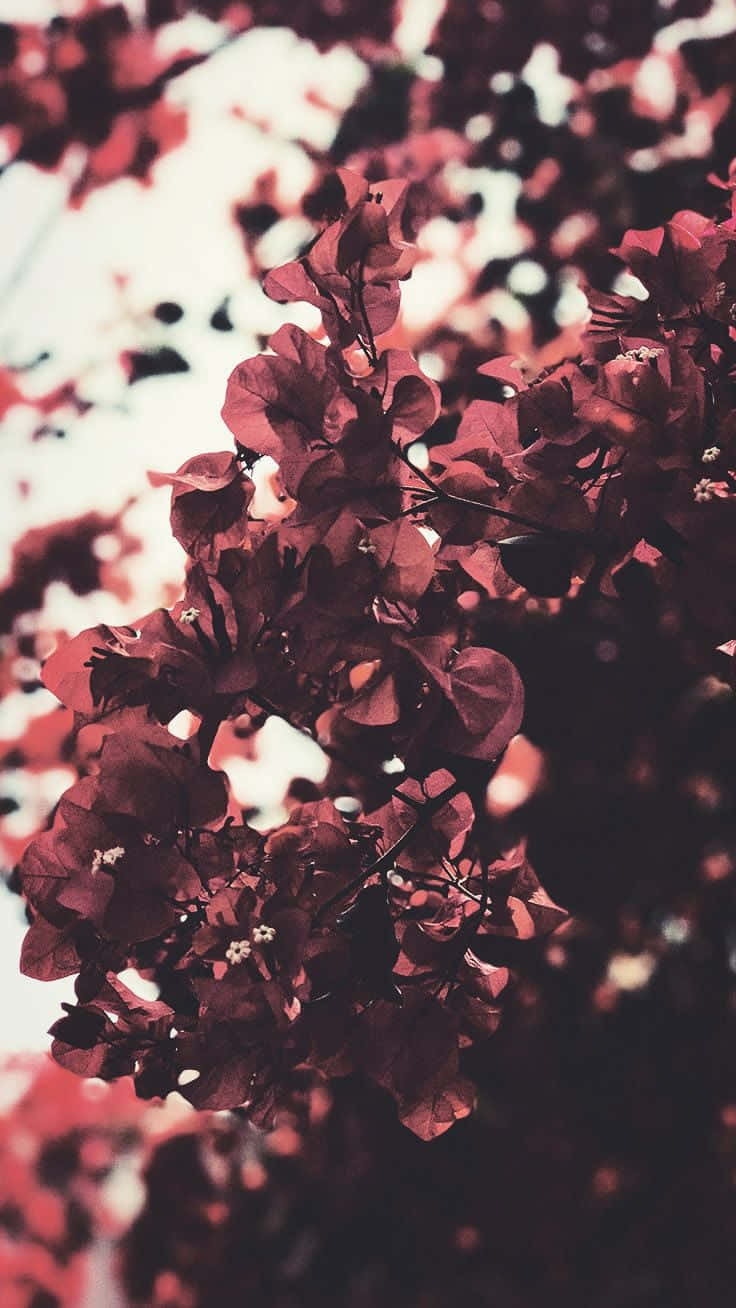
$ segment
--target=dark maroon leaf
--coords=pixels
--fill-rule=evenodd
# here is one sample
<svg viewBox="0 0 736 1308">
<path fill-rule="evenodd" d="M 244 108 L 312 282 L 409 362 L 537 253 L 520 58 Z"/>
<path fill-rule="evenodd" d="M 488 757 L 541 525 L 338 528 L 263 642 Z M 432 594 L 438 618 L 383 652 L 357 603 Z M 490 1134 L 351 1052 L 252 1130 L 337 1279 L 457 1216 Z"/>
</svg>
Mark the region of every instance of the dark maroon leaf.
<svg viewBox="0 0 736 1308">
<path fill-rule="evenodd" d="M 536 533 L 509 537 L 497 542 L 502 564 L 509 576 L 533 595 L 540 596 L 562 596 L 568 592 L 571 582 L 573 551 L 556 538 Z"/>
</svg>

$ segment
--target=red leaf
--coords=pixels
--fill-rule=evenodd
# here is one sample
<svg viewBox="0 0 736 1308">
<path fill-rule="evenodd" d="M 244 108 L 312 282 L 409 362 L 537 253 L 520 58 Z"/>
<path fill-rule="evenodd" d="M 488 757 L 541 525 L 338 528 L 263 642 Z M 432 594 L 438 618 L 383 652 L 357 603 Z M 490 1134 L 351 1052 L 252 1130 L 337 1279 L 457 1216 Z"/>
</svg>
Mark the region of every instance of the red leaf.
<svg viewBox="0 0 736 1308">
<path fill-rule="evenodd" d="M 524 695 L 521 679 L 514 665 L 504 656 L 492 650 L 468 647 L 457 656 L 450 670 L 451 698 L 456 714 L 444 716 L 437 728 L 439 737 L 449 749 L 469 757 L 491 760 L 497 757 L 520 728 L 523 715 Z"/>
<path fill-rule="evenodd" d="M 25 935 L 21 950 L 20 966 L 21 972 L 27 976 L 46 981 L 53 980 L 74 974 L 80 971 L 81 962 L 73 941 L 73 927 L 58 928 L 38 917 L 31 925 Z"/>
</svg>

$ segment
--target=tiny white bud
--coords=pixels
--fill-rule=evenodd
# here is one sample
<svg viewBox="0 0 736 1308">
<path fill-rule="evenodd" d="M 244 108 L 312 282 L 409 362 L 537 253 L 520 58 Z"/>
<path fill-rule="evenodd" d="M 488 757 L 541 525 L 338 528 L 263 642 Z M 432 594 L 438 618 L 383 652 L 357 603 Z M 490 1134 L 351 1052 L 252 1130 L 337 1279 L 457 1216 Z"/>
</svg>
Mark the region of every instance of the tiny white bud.
<svg viewBox="0 0 736 1308">
<path fill-rule="evenodd" d="M 102 855 L 102 860 L 105 864 L 114 866 L 125 854 L 125 848 L 122 846 L 115 846 L 105 851 Z"/>
<path fill-rule="evenodd" d="M 103 851 L 98 849 L 94 849 L 94 855 L 91 869 L 92 875 L 96 875 L 100 870 L 103 864 L 109 867 L 114 867 L 117 862 L 125 855 L 125 847 L 121 846 L 115 846 Z"/>
<path fill-rule="evenodd" d="M 665 351 L 661 348 L 656 348 L 645 346 L 629 349 L 615 356 L 618 361 L 631 360 L 637 362 L 650 362 L 661 356 Z"/>
</svg>

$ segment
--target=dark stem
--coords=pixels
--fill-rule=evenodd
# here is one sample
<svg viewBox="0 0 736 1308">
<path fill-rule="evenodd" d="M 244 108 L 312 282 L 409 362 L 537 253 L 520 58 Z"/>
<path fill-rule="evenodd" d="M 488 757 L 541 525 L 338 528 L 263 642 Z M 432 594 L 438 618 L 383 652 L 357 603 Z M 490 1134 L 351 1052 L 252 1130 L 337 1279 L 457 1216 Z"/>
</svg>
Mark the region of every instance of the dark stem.
<svg viewBox="0 0 736 1308">
<path fill-rule="evenodd" d="M 364 279 L 365 251 L 361 257 L 359 267 L 357 284 L 351 283 L 354 287 L 357 297 L 359 307 L 365 330 L 365 342 L 359 341 L 366 355 L 373 368 L 378 364 L 378 355 L 373 332 L 367 311 L 364 295 Z"/>
<path fill-rule="evenodd" d="M 208 762 L 210 752 L 216 735 L 223 719 L 218 715 L 214 713 L 203 718 L 197 733 L 196 739 L 199 752 L 199 761 L 201 765 L 206 766 Z"/>
<path fill-rule="evenodd" d="M 587 533 L 562 529 L 530 519 L 518 514 L 497 508 L 484 502 L 451 493 L 435 482 L 422 470 L 412 464 L 405 451 L 396 446 L 398 456 L 425 484 L 437 500 L 480 511 L 549 536 L 553 536 L 568 542 L 575 541 L 582 543 L 590 540 Z M 416 506 L 416 511 L 420 511 L 430 502 L 428 498 L 425 502 Z M 492 545 L 496 542 L 486 542 Z"/>
</svg>

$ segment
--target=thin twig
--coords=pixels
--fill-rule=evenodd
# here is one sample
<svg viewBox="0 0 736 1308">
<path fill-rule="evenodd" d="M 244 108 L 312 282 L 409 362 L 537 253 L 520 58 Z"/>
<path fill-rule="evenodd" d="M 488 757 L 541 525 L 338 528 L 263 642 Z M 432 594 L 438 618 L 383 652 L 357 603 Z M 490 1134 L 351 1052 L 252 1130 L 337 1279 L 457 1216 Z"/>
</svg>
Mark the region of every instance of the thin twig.
<svg viewBox="0 0 736 1308">
<path fill-rule="evenodd" d="M 362 347 L 373 367 L 378 364 L 378 355 L 373 331 L 367 311 L 364 295 L 364 272 L 366 255 L 365 250 L 361 256 L 358 273 L 358 280 L 356 289 L 358 302 L 365 329 L 367 347 L 361 342 Z M 351 282 L 352 287 L 355 284 Z"/>
<path fill-rule="evenodd" d="M 459 781 L 455 781 L 438 795 L 428 800 L 419 810 L 416 821 L 399 836 L 389 848 L 348 883 L 324 902 L 315 915 L 315 923 L 319 923 L 334 905 L 351 894 L 372 877 L 377 875 L 381 875 L 392 867 L 398 854 L 408 845 L 418 831 L 460 791 L 461 787 Z"/>
<path fill-rule="evenodd" d="M 455 494 L 444 489 L 440 484 L 436 483 L 421 469 L 414 466 L 405 451 L 396 445 L 397 456 L 419 477 L 438 499 L 463 507 L 480 511 L 549 536 L 554 536 L 567 542 L 574 541 L 581 542 L 588 539 L 587 534 L 576 531 L 570 531 L 539 522 L 509 511 L 499 509 L 487 503 Z M 492 546 L 496 542 L 488 541 Z"/>
</svg>

